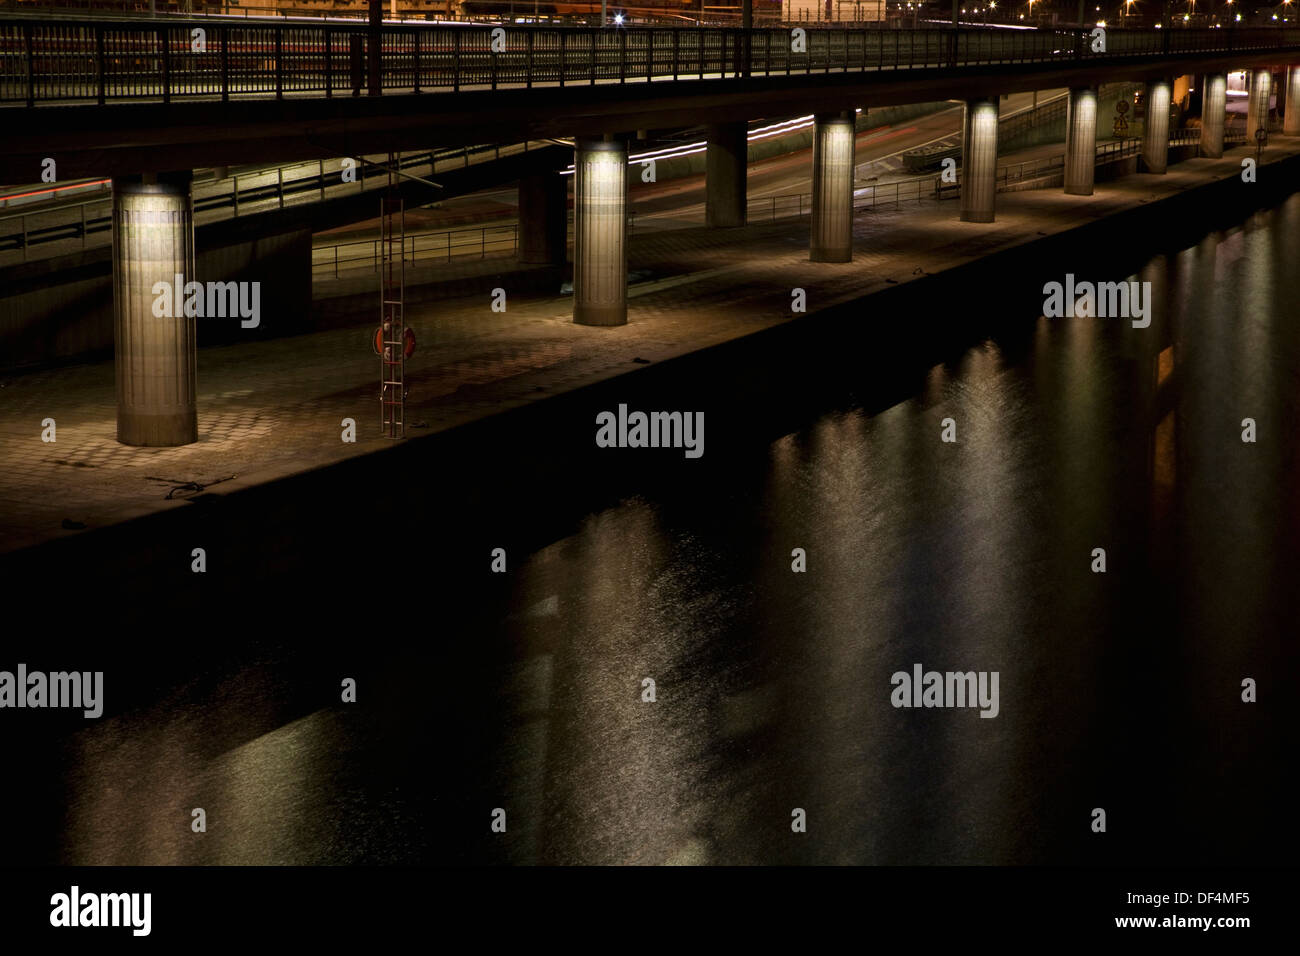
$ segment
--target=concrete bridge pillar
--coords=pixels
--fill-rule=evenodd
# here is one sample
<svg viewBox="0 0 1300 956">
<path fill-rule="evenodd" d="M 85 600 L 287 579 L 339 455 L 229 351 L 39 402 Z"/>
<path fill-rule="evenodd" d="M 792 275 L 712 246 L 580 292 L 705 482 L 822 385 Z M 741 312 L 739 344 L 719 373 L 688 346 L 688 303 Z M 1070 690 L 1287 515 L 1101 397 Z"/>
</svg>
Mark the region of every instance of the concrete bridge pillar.
<svg viewBox="0 0 1300 956">
<path fill-rule="evenodd" d="M 1250 71 L 1248 82 L 1247 124 L 1246 131 L 1248 146 L 1255 146 L 1255 133 L 1260 127 L 1267 131 L 1272 80 L 1271 71 L 1265 67 Z"/>
<path fill-rule="evenodd" d="M 518 188 L 519 232 L 520 239 L 518 256 L 521 263 L 562 266 L 566 262 L 567 239 L 568 181 L 554 170 L 547 169 L 529 173 L 521 177 Z"/>
<path fill-rule="evenodd" d="M 1285 100 L 1283 134 L 1288 135 L 1300 135 L 1300 64 L 1287 67 L 1285 74 Z"/>
<path fill-rule="evenodd" d="M 1163 174 L 1167 171 L 1171 93 L 1170 82 L 1165 79 L 1147 81 L 1145 89 L 1145 115 L 1141 156 L 1147 172 Z"/>
<path fill-rule="evenodd" d="M 1202 93 L 1202 120 L 1200 140 L 1200 155 L 1209 158 L 1221 158 L 1223 154 L 1226 101 L 1226 74 L 1214 73 L 1205 75 Z"/>
<path fill-rule="evenodd" d="M 996 180 L 999 103 L 997 97 L 969 99 L 966 104 L 963 138 L 960 220 L 968 222 L 993 222 L 995 215 Z"/>
<path fill-rule="evenodd" d="M 1093 87 L 1070 89 L 1067 107 L 1065 164 L 1064 173 L 1064 190 L 1067 194 L 1085 196 L 1092 195 L 1094 188 L 1096 157 L 1097 93 Z"/>
<path fill-rule="evenodd" d="M 191 171 L 113 179 L 112 253 L 117 414 L 117 436 L 120 443 L 141 446 L 175 446 L 197 442 L 195 317 L 184 316 L 185 284 L 196 280 Z"/>
<path fill-rule="evenodd" d="M 747 122 L 710 125 L 707 131 L 706 166 L 706 222 L 709 227 L 735 227 L 745 225 L 747 200 Z"/>
<path fill-rule="evenodd" d="M 574 200 L 575 217 L 574 238 L 574 322 L 582 325 L 611 326 L 627 324 L 626 208 L 628 155 L 626 142 L 615 138 L 581 139 L 576 140 Z"/>
<path fill-rule="evenodd" d="M 855 147 L 855 116 L 851 111 L 815 115 L 813 150 L 813 186 L 811 218 L 810 260 L 816 262 L 850 262 L 852 258 L 853 186 Z"/>
</svg>

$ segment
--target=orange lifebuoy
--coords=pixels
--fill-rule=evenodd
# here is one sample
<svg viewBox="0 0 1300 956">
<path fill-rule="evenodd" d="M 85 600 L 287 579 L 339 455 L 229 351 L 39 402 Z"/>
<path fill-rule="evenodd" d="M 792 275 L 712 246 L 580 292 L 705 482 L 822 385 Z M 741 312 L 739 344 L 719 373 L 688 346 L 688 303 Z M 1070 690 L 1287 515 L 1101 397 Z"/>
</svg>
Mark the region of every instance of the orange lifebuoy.
<svg viewBox="0 0 1300 956">
<path fill-rule="evenodd" d="M 410 358 L 416 350 L 416 341 L 413 329 L 406 327 L 403 331 L 402 337 L 403 345 L 403 354 L 405 358 Z M 372 345 L 373 352 L 378 355 L 385 355 L 385 350 L 383 342 L 383 327 L 375 329 Z"/>
</svg>

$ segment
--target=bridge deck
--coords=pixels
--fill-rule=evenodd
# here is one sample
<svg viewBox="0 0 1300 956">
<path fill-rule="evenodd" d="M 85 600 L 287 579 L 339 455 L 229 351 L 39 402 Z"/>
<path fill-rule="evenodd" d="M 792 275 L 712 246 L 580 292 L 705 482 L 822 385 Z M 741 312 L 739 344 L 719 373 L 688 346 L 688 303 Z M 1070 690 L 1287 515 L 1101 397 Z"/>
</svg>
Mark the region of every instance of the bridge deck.
<svg viewBox="0 0 1300 956">
<path fill-rule="evenodd" d="M 972 68 L 1007 65 L 1111 64 L 1129 59 L 1294 50 L 1300 47 L 1300 30 L 1255 28 L 1158 30 L 1108 30 L 1100 41 L 1084 29 L 751 29 L 668 27 L 597 28 L 505 25 L 458 27 L 389 24 L 378 30 L 376 92 L 423 93 L 699 80 L 749 76 L 765 77 Z M 371 84 L 368 55 L 375 37 L 364 24 L 239 23 L 168 19 L 151 21 L 0 19 L 0 105 L 203 99 L 348 95 Z"/>
</svg>

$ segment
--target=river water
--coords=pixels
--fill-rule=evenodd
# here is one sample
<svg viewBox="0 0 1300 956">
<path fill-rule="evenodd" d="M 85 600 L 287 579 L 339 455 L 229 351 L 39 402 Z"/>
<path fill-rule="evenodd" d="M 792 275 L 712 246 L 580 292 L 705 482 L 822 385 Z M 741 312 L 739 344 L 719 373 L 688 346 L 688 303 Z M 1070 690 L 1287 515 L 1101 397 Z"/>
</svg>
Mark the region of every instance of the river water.
<svg viewBox="0 0 1300 956">
<path fill-rule="evenodd" d="M 1281 787 L 1294 756 L 1300 435 L 1300 195 L 1187 243 L 1170 231 L 1166 251 L 1093 276 L 1086 255 L 1001 275 L 1007 295 L 944 284 L 914 295 L 905 314 L 867 302 L 851 343 L 812 328 L 750 370 L 707 356 L 639 386 L 617 386 L 548 413 L 552 445 L 534 444 L 528 459 L 474 437 L 475 459 L 447 457 L 487 476 L 475 494 L 413 467 L 405 480 L 442 501 L 438 517 L 413 524 L 401 565 L 385 566 L 381 539 L 326 499 L 308 544 L 322 562 L 311 575 L 269 564 L 208 600 L 191 594 L 159 615 L 122 602 L 103 615 L 141 626 L 103 654 L 110 687 L 130 687 L 130 705 L 92 723 L 68 722 L 55 750 L 34 745 L 28 858 L 76 863 L 579 862 L 622 863 L 1290 863 L 1296 834 Z M 619 400 L 641 409 L 705 410 L 706 454 L 696 462 L 673 450 L 592 450 L 593 412 Z M 1151 282 L 1153 322 L 1034 315 L 1042 285 L 1066 275 Z M 969 707 L 893 707 L 891 675 L 923 670 L 998 673 L 997 716 Z M 940 312 L 964 329 L 933 338 L 914 328 Z M 488 572 L 490 547 L 507 544 L 507 573 Z M 358 680 L 357 704 L 339 702 L 342 678 Z M 191 831 L 193 808 L 205 809 L 207 833 Z M 892 357 L 901 323 L 915 341 Z M 1256 702 L 1242 701 L 1244 679 L 1257 681 Z M 940 440 L 949 418 L 957 441 Z"/>
</svg>

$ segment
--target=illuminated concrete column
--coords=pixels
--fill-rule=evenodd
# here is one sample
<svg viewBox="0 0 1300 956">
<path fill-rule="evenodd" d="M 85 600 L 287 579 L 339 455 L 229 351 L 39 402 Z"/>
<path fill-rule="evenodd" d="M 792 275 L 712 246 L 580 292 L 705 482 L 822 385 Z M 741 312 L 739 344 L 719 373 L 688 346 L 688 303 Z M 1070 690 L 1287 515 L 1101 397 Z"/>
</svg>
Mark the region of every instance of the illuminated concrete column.
<svg viewBox="0 0 1300 956">
<path fill-rule="evenodd" d="M 613 139 L 577 139 L 575 152 L 574 313 L 574 323 L 596 326 L 611 326 L 626 324 L 627 302 L 626 222 L 627 148 L 625 141 Z"/>
<path fill-rule="evenodd" d="M 747 122 L 711 125 L 707 131 L 706 174 L 706 222 L 709 227 L 733 227 L 745 225 L 747 197 Z"/>
<path fill-rule="evenodd" d="M 519 225 L 519 262 L 526 264 L 563 265 L 566 259 L 567 242 L 568 179 L 550 168 L 529 173 L 520 178 L 518 190 Z"/>
<path fill-rule="evenodd" d="M 1221 73 L 1205 75 L 1202 93 L 1202 120 L 1200 140 L 1200 155 L 1210 158 L 1221 158 L 1223 153 L 1226 101 L 1226 75 Z"/>
<path fill-rule="evenodd" d="M 1167 79 L 1147 81 L 1145 89 L 1145 115 L 1141 156 L 1147 172 L 1163 174 L 1167 171 L 1171 88 Z"/>
<path fill-rule="evenodd" d="M 1283 134 L 1288 135 L 1300 135 L 1300 65 L 1294 65 L 1286 68 L 1285 76 L 1284 117 Z"/>
<path fill-rule="evenodd" d="M 1064 172 L 1064 191 L 1068 194 L 1085 196 L 1092 195 L 1094 188 L 1096 153 L 1097 93 L 1093 87 L 1070 89 L 1067 107 L 1065 167 Z"/>
<path fill-rule="evenodd" d="M 967 101 L 964 119 L 960 219 L 967 222 L 993 222 L 995 217 L 996 173 L 998 141 L 998 97 L 971 99 Z"/>
<path fill-rule="evenodd" d="M 855 146 L 855 116 L 851 111 L 815 115 L 813 146 L 813 188 L 811 214 L 810 261 L 818 262 L 848 262 L 852 260 L 853 186 Z"/>
<path fill-rule="evenodd" d="M 1246 133 L 1248 146 L 1254 147 L 1256 130 L 1262 128 L 1267 130 L 1271 89 L 1271 72 L 1266 67 L 1250 71 L 1248 81 L 1248 96 Z"/>
<path fill-rule="evenodd" d="M 197 441 L 195 317 L 184 316 L 184 284 L 194 281 L 195 258 L 191 190 L 191 172 L 113 179 L 112 248 L 118 441 L 128 445 L 159 446 L 183 445 Z"/>
</svg>

